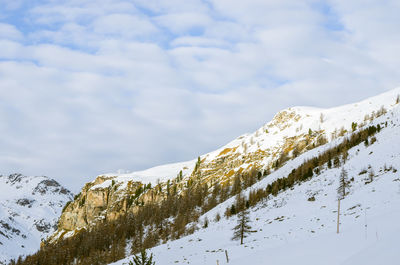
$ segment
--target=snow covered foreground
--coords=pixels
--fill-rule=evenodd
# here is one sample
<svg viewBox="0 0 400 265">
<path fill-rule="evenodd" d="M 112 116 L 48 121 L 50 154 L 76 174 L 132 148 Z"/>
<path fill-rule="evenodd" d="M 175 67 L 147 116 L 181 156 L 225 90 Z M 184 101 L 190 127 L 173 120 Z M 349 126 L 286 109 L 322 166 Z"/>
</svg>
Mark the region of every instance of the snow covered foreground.
<svg viewBox="0 0 400 265">
<path fill-rule="evenodd" d="M 376 135 L 377 141 L 366 147 L 363 143 L 349 151 L 349 158 L 344 166 L 350 178 L 355 177 L 351 183 L 350 192 L 341 203 L 341 217 L 340 233 L 336 235 L 337 197 L 338 178 L 341 168 L 324 169 L 320 175 L 314 176 L 311 180 L 286 191 L 251 209 L 252 228 L 256 231 L 249 236 L 243 246 L 237 241 L 230 241 L 237 221 L 236 216 L 229 219 L 222 218 L 218 223 L 213 220 L 218 211 L 222 217 L 225 209 L 233 203 L 233 199 L 228 200 L 204 215 L 201 219 L 207 217 L 211 221 L 208 228 L 199 230 L 192 235 L 149 249 L 154 254 L 156 265 L 177 264 L 226 264 L 237 265 L 250 264 L 299 265 L 303 264 L 312 265 L 365 265 L 374 264 L 396 265 L 400 263 L 400 111 L 398 106 L 373 122 L 388 126 Z M 331 143 L 308 152 L 293 160 L 258 183 L 253 188 L 265 187 L 278 177 L 284 177 L 306 158 L 313 157 L 319 152 L 336 143 Z M 368 173 L 360 175 L 364 168 L 368 170 L 369 164 L 374 172 L 374 180 L 366 185 Z M 128 258 L 112 264 L 124 264 L 131 258 Z M 225 249 L 229 256 L 229 264 L 226 260 Z M 311 196 L 315 196 L 315 201 L 307 201 Z"/>
</svg>

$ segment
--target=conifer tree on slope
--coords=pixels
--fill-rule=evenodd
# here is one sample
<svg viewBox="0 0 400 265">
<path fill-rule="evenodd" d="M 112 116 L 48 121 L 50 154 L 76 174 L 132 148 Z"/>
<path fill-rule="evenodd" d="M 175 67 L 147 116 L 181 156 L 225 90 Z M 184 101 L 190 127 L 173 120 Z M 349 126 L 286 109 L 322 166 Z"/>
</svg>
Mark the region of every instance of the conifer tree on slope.
<svg viewBox="0 0 400 265">
<path fill-rule="evenodd" d="M 249 213 L 247 209 L 243 209 L 245 210 L 240 211 L 238 215 L 238 221 L 237 225 L 234 228 L 234 234 L 232 238 L 232 240 L 238 240 L 240 239 L 242 245 L 243 243 L 243 239 L 246 238 L 249 233 L 251 233 L 251 227 L 249 224 L 250 220 L 249 215 Z"/>
<path fill-rule="evenodd" d="M 131 261 L 129 261 L 129 265 L 155 265 L 155 262 L 153 262 L 153 254 L 152 254 L 149 256 L 147 256 L 147 254 L 145 250 L 143 249 L 140 254 L 140 255 L 138 254 L 133 257 L 133 262 Z"/>
<path fill-rule="evenodd" d="M 338 199 L 341 200 L 345 197 L 347 193 L 346 191 L 348 187 L 348 175 L 347 171 L 343 168 L 342 168 L 339 179 L 339 186 L 337 190 L 338 194 Z"/>
</svg>

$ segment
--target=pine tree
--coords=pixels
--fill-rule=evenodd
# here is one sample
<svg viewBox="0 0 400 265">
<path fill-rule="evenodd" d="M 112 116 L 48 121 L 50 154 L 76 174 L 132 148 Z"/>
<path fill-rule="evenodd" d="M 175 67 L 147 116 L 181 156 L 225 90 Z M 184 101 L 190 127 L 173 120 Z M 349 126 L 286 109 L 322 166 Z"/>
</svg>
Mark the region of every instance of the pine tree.
<svg viewBox="0 0 400 265">
<path fill-rule="evenodd" d="M 251 227 L 249 224 L 250 221 L 249 214 L 248 210 L 244 210 L 238 213 L 238 222 L 236 226 L 234 228 L 234 234 L 232 238 L 232 240 L 238 240 L 240 239 L 242 245 L 243 243 L 243 239 L 247 237 L 247 234 L 251 233 Z"/>
<path fill-rule="evenodd" d="M 207 217 L 205 217 L 204 224 L 203 223 L 203 228 L 207 228 L 209 224 L 209 221 Z"/>
<path fill-rule="evenodd" d="M 332 165 L 331 159 L 329 159 L 327 165 L 329 169 L 333 166 Z"/>
<path fill-rule="evenodd" d="M 356 122 L 352 122 L 351 126 L 352 128 L 353 133 L 357 128 L 358 124 Z"/>
<path fill-rule="evenodd" d="M 138 254 L 133 257 L 133 261 L 129 261 L 129 265 L 155 265 L 155 262 L 153 262 L 153 254 L 151 254 L 148 258 L 146 251 L 143 249 L 140 254 L 140 255 Z"/>
<path fill-rule="evenodd" d="M 236 208 L 234 204 L 233 203 L 230 209 L 230 214 L 232 215 L 236 214 Z"/>
<path fill-rule="evenodd" d="M 339 181 L 339 186 L 337 190 L 338 194 L 338 196 L 339 200 L 340 200 L 344 199 L 348 185 L 348 174 L 347 172 L 343 167 L 342 170 L 340 174 Z"/>
<path fill-rule="evenodd" d="M 334 162 L 334 167 L 336 168 L 340 167 L 341 163 L 340 164 L 340 160 L 338 156 L 337 155 L 334 159 L 333 164 Z"/>
<path fill-rule="evenodd" d="M 348 157 L 348 155 L 349 155 L 347 151 L 345 150 L 342 154 L 342 160 L 344 165 L 346 161 Z"/>
<path fill-rule="evenodd" d="M 240 175 L 236 175 L 234 178 L 233 184 L 231 192 L 232 196 L 233 195 L 240 193 L 242 190 L 242 186 L 241 182 Z"/>
</svg>

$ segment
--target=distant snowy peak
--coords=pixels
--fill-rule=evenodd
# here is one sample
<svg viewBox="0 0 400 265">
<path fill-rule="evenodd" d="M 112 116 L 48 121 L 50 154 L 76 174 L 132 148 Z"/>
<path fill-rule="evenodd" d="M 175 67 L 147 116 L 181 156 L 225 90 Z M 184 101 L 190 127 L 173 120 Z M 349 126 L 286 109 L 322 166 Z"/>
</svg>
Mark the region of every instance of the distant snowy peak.
<svg viewBox="0 0 400 265">
<path fill-rule="evenodd" d="M 56 181 L 45 176 L 38 176 L 30 177 L 20 174 L 12 174 L 8 176 L 4 176 L 0 175 L 0 179 L 2 178 L 4 179 L 4 183 L 9 185 L 17 190 L 21 189 L 24 193 L 28 190 L 32 190 L 32 195 L 41 194 L 41 195 L 50 194 L 54 195 L 55 194 L 61 194 L 65 195 L 70 194 L 70 191 L 63 187 Z"/>
<path fill-rule="evenodd" d="M 32 253 L 39 249 L 41 240 L 53 233 L 57 225 L 57 220 L 65 204 L 69 201 L 73 199 L 72 193 L 53 179 L 43 176 L 26 176 L 19 174 L 14 174 L 7 176 L 0 175 L 0 264 L 18 256 L 18 255 Z"/>
</svg>

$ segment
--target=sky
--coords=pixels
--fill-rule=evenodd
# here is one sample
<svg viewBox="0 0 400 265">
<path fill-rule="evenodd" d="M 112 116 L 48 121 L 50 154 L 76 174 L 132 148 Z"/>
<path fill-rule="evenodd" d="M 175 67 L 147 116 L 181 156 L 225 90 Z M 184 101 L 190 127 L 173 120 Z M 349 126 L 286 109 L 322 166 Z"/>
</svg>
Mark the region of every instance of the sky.
<svg viewBox="0 0 400 265">
<path fill-rule="evenodd" d="M 0 0 L 0 175 L 18 172 L 28 175 L 48 175 L 76 192 L 85 183 L 103 173 L 140 170 L 161 164 L 190 160 L 202 154 L 216 149 L 244 133 L 254 131 L 272 118 L 277 111 L 288 107 L 302 105 L 321 107 L 331 107 L 361 100 L 400 86 L 400 2 L 396 0 L 331 0 L 327 1 L 311 0 L 298 1 L 290 0 L 170 0 L 166 1 L 152 0 Z"/>
</svg>

